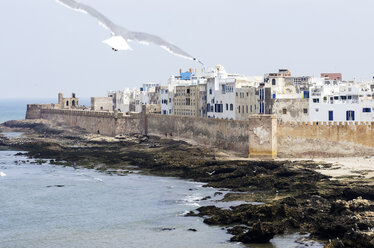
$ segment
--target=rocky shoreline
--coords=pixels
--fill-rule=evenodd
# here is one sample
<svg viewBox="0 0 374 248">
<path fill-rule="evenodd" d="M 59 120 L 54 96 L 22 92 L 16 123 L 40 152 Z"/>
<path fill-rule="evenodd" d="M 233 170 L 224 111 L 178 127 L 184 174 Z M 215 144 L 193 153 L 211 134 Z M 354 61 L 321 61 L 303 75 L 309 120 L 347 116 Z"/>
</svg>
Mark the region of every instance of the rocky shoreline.
<svg viewBox="0 0 374 248">
<path fill-rule="evenodd" d="M 327 247 L 374 247 L 374 186 L 370 183 L 374 179 L 352 181 L 334 180 L 317 172 L 316 169 L 329 168 L 331 164 L 317 163 L 310 161 L 276 161 L 244 160 L 228 159 L 225 155 L 206 147 L 194 146 L 182 141 L 176 141 L 168 138 L 152 137 L 140 135 L 109 137 L 91 134 L 79 129 L 55 125 L 45 121 L 9 121 L 0 126 L 0 132 L 13 131 L 23 132 L 24 135 L 18 138 L 10 138 L 0 134 L 0 147 L 25 151 L 27 156 L 39 159 L 42 164 L 44 159 L 53 164 L 65 166 L 76 166 L 101 170 L 110 173 L 125 174 L 130 172 L 130 166 L 138 166 L 143 172 L 163 176 L 173 176 L 207 183 L 207 186 L 231 189 L 232 193 L 225 194 L 224 201 L 245 201 L 249 203 L 224 209 L 213 206 L 202 207 L 187 215 L 205 217 L 204 222 L 211 225 L 220 225 L 228 227 L 228 232 L 233 235 L 231 240 L 246 243 L 266 243 L 276 235 L 297 231 L 304 233 L 310 233 L 313 238 L 323 240 Z M 249 202 L 261 202 L 265 204 L 254 205 Z"/>
</svg>

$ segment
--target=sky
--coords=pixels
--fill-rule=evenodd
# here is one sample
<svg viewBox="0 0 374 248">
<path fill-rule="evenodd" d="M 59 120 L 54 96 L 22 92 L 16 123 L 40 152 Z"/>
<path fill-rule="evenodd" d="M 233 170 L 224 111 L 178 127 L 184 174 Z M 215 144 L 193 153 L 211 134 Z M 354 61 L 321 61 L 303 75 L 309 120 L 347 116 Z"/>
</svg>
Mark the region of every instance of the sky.
<svg viewBox="0 0 374 248">
<path fill-rule="evenodd" d="M 198 0 L 81 0 L 81 2 L 93 7 L 115 23 L 130 30 L 146 32 L 157 35 L 173 43 L 204 62 L 208 68 L 220 64 L 229 72 L 253 76 L 261 76 L 267 73 L 276 71 L 281 68 L 288 68 L 294 76 L 318 76 L 322 72 L 341 72 L 346 80 L 359 79 L 371 79 L 374 74 L 374 50 L 373 45 L 374 1 L 368 0 Z M 180 69 L 196 68 L 200 70 L 202 66 L 195 62 L 174 56 L 157 46 L 146 46 L 132 42 L 133 51 L 114 52 L 102 41 L 111 37 L 109 31 L 99 26 L 96 20 L 90 16 L 67 8 L 52 0 L 0 0 L 1 5 L 0 12 L 0 99 L 15 98 L 46 98 L 57 97 L 59 91 L 69 96 L 74 91 L 78 97 L 106 96 L 108 90 L 140 87 L 142 83 L 153 82 L 165 84 L 170 76 L 178 74 Z"/>
</svg>

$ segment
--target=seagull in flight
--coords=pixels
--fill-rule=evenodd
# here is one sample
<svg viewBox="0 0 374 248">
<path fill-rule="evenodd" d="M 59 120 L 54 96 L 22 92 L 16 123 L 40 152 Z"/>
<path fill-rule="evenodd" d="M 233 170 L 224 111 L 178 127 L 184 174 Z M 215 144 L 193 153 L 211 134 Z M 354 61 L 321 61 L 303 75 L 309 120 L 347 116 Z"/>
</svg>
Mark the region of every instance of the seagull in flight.
<svg viewBox="0 0 374 248">
<path fill-rule="evenodd" d="M 98 20 L 99 24 L 111 32 L 112 37 L 102 42 L 105 43 L 112 47 L 113 51 L 124 50 L 132 50 L 127 42 L 130 41 L 135 40 L 142 44 L 148 45 L 148 44 L 152 43 L 159 46 L 163 48 L 172 54 L 178 56 L 188 59 L 196 61 L 203 65 L 201 61 L 194 57 L 190 55 L 175 45 L 171 43 L 166 41 L 158 36 L 142 32 L 131 31 L 114 23 L 102 14 L 95 9 L 85 4 L 78 2 L 74 0 L 55 0 L 64 6 L 83 13 L 90 15 Z"/>
</svg>

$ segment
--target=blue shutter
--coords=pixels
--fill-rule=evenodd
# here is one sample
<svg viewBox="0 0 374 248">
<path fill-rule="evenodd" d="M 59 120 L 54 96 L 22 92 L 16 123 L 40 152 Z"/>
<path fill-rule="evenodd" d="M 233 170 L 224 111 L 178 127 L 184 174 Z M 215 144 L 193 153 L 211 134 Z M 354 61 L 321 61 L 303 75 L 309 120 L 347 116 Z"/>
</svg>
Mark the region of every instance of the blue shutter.
<svg viewBox="0 0 374 248">
<path fill-rule="evenodd" d="M 333 111 L 329 111 L 329 121 L 333 121 Z"/>
<path fill-rule="evenodd" d="M 305 99 L 309 98 L 309 91 L 304 91 L 304 97 Z"/>
</svg>

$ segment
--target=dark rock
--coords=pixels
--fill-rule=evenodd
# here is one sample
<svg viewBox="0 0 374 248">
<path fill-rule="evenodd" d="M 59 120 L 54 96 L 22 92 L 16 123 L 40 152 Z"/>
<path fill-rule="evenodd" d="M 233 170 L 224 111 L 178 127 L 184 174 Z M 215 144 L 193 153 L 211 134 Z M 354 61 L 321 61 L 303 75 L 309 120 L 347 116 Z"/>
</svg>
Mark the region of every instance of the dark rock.
<svg viewBox="0 0 374 248">
<path fill-rule="evenodd" d="M 239 241 L 245 243 L 266 243 L 268 242 L 274 237 L 275 233 L 273 229 L 272 224 L 268 223 L 256 222 L 258 223 L 253 224 L 251 228 L 239 234 L 238 234 L 231 238 L 231 241 Z"/>
</svg>

